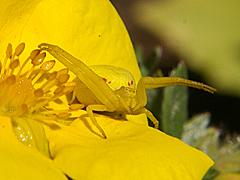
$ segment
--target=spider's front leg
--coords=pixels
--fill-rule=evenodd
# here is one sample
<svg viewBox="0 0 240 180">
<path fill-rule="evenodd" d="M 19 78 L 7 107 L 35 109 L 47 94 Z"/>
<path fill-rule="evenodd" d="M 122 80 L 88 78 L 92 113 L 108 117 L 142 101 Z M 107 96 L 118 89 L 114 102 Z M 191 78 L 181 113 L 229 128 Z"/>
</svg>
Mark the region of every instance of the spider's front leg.
<svg viewBox="0 0 240 180">
<path fill-rule="evenodd" d="M 106 111 L 108 111 L 107 107 L 104 105 L 88 105 L 86 108 L 86 110 L 91 120 L 95 126 L 100 132 L 103 138 L 105 139 L 107 138 L 106 134 L 103 129 L 98 123 L 95 117 L 94 116 L 93 111 L 101 112 Z"/>
<path fill-rule="evenodd" d="M 186 86 L 202 90 L 212 93 L 213 93 L 217 90 L 216 89 L 212 87 L 205 84 L 194 81 L 189 80 L 178 77 L 144 77 L 140 79 L 137 86 L 136 94 L 136 98 L 137 104 L 134 108 L 133 110 L 135 111 L 143 109 L 144 112 L 154 124 L 156 127 L 158 122 L 156 119 L 149 110 L 145 109 L 144 107 L 146 106 L 147 102 L 147 100 L 146 89 L 150 89 L 164 87 L 174 85 L 179 85 Z"/>
<path fill-rule="evenodd" d="M 141 113 L 145 113 L 146 115 L 151 121 L 156 129 L 158 129 L 159 125 L 159 122 L 152 113 L 152 112 L 145 108 L 145 107 L 147 103 L 147 97 L 146 90 L 145 79 L 144 77 L 140 79 L 137 86 L 136 94 L 136 98 L 137 104 L 134 108 L 133 110 L 136 111 L 140 110 Z"/>
</svg>

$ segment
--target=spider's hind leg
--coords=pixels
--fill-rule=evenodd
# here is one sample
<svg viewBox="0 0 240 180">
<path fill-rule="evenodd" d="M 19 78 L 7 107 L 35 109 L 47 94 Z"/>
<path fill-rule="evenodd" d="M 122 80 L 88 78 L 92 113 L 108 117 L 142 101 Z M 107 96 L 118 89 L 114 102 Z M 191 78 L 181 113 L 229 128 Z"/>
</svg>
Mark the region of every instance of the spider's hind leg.
<svg viewBox="0 0 240 180">
<path fill-rule="evenodd" d="M 153 124 L 154 126 L 154 128 L 158 129 L 159 127 L 159 122 L 152 113 L 152 111 L 151 113 L 148 109 L 144 108 L 145 113 L 146 115 L 150 120 Z"/>
<path fill-rule="evenodd" d="M 107 137 L 103 129 L 98 123 L 96 120 L 96 118 L 94 116 L 93 111 L 107 111 L 107 110 L 106 106 L 102 105 L 90 105 L 86 107 L 86 110 L 91 120 L 95 126 L 100 132 L 103 138 L 106 139 Z"/>
</svg>

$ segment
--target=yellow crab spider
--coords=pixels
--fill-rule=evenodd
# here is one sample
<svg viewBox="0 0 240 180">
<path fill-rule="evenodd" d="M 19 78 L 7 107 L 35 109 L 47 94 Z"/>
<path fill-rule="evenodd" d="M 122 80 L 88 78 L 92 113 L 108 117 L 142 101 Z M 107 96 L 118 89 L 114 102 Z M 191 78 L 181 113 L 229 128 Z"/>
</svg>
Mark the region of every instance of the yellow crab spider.
<svg viewBox="0 0 240 180">
<path fill-rule="evenodd" d="M 128 114 L 135 115 L 145 113 L 147 116 L 153 123 L 156 129 L 158 126 L 158 121 L 149 110 L 145 108 L 147 101 L 146 89 L 164 87 L 172 85 L 183 85 L 207 91 L 213 93 L 217 90 L 202 83 L 197 82 L 177 77 L 142 77 L 139 81 L 136 88 L 134 79 L 130 72 L 124 69 L 112 66 L 97 66 L 89 67 L 81 61 L 59 47 L 58 46 L 45 43 L 43 43 L 39 45 L 40 50 L 45 50 L 67 67 L 71 71 L 76 75 L 76 86 L 74 93 L 79 102 L 85 105 L 88 114 L 93 123 L 99 130 L 104 138 L 107 137 L 103 129 L 97 122 L 92 111 L 99 112 L 116 112 L 124 115 Z M 116 80 L 115 83 L 109 83 L 109 75 L 112 81 Z"/>
</svg>

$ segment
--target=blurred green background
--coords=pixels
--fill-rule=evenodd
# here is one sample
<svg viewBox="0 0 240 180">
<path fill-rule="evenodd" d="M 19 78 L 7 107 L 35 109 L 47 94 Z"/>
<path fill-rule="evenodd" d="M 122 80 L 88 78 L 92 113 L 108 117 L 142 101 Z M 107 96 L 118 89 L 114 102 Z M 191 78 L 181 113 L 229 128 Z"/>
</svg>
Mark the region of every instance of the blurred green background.
<svg viewBox="0 0 240 180">
<path fill-rule="evenodd" d="M 211 123 L 225 131 L 233 133 L 240 132 L 240 122 L 238 119 L 238 110 L 240 106 L 240 19 L 240 1 L 234 0 L 224 1 L 211 0 L 213 1 L 189 0 L 146 0 L 111 0 L 126 25 L 135 47 L 140 48 L 145 59 L 152 55 L 155 49 L 159 47 L 161 52 L 156 62 L 152 62 L 161 69 L 164 75 L 168 75 L 171 70 L 177 66 L 178 62 L 184 61 L 187 66 L 189 74 L 189 79 L 191 79 L 207 83 L 217 88 L 218 93 L 213 96 L 206 93 L 190 89 L 189 108 L 189 115 L 191 116 L 197 113 L 207 111 L 211 112 Z"/>
<path fill-rule="evenodd" d="M 179 138 L 191 145 L 205 152 L 215 160 L 215 165 L 206 175 L 203 179 L 240 179 L 240 123 L 238 110 L 240 106 L 240 1 L 236 0 L 224 0 L 220 1 L 214 0 L 208 1 L 196 0 L 111 0 L 125 23 L 132 39 L 142 73 L 145 76 L 180 76 L 197 81 L 203 82 L 217 88 L 218 92 L 213 95 L 205 92 L 183 87 L 171 87 L 148 92 L 148 107 L 160 121 L 162 131 Z"/>
</svg>

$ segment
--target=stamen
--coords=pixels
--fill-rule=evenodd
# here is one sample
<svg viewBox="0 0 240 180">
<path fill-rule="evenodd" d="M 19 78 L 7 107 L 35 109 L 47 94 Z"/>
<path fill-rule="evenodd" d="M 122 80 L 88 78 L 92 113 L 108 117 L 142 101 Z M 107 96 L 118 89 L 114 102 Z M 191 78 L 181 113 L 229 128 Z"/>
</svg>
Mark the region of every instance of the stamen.
<svg viewBox="0 0 240 180">
<path fill-rule="evenodd" d="M 75 87 L 76 86 L 67 86 L 65 87 L 64 88 L 63 93 L 67 95 L 68 93 L 73 92 L 73 91 Z"/>
<path fill-rule="evenodd" d="M 33 86 L 34 84 L 35 86 L 36 82 L 38 82 L 45 73 L 51 69 L 52 69 L 55 63 L 55 61 L 48 61 L 44 63 L 43 63 L 40 68 L 41 69 L 32 79 Z"/>
<path fill-rule="evenodd" d="M 55 60 L 50 60 L 52 61 L 48 61 L 42 64 L 40 68 L 41 69 L 44 71 L 48 71 L 52 69 L 53 68 L 55 64 Z"/>
<path fill-rule="evenodd" d="M 28 111 L 28 106 L 26 104 L 22 104 L 21 107 L 21 111 L 24 113 Z"/>
<path fill-rule="evenodd" d="M 57 80 L 55 79 L 48 81 L 40 87 L 44 90 L 42 91 L 46 92 L 50 90 L 50 89 L 57 85 Z"/>
<path fill-rule="evenodd" d="M 12 57 L 12 45 L 9 43 L 7 47 L 5 59 L 4 58 L 3 64 L 1 70 L 1 77 L 4 73 L 6 68 L 7 60 Z"/>
<path fill-rule="evenodd" d="M 70 86 L 74 88 L 76 86 L 76 82 L 71 82 L 73 81 L 64 83 L 64 85 L 65 87 Z"/>
<path fill-rule="evenodd" d="M 40 53 L 41 51 L 38 49 L 36 49 L 32 51 L 29 58 L 32 60 L 36 58 Z"/>
<path fill-rule="evenodd" d="M 53 59 L 52 61 L 48 61 L 43 63 L 40 68 L 40 72 L 36 74 L 36 76 L 32 78 L 32 82 L 34 86 L 39 79 L 40 81 L 40 79 L 45 73 L 53 68 L 55 64 L 55 62 Z"/>
<path fill-rule="evenodd" d="M 30 55 L 31 60 L 32 59 L 31 64 L 32 62 L 33 66 L 37 66 L 43 63 L 44 60 L 46 56 L 46 53 L 44 52 L 37 55 L 37 52 L 33 52 L 35 53 Z M 36 55 L 35 57 L 36 58 L 31 58 L 32 55 L 33 56 Z"/>
<path fill-rule="evenodd" d="M 35 74 L 33 73 L 36 66 L 37 66 L 43 63 L 44 60 L 46 56 L 46 53 L 45 52 L 43 53 L 38 54 L 34 59 L 33 58 L 31 62 L 33 66 L 32 67 L 28 72 L 26 76 L 30 79 L 36 77 L 31 75 Z M 31 58 L 31 55 L 30 56 Z"/>
<path fill-rule="evenodd" d="M 58 76 L 62 74 L 68 74 L 68 69 L 66 68 L 59 70 L 57 73 Z"/>
<path fill-rule="evenodd" d="M 56 79 L 57 74 L 56 70 L 55 72 L 49 73 L 47 74 L 46 78 L 48 81 L 52 81 L 52 80 Z"/>
<path fill-rule="evenodd" d="M 57 95 L 63 92 L 64 87 L 59 87 L 54 91 L 54 95 Z"/>
<path fill-rule="evenodd" d="M 79 110 L 84 108 L 86 106 L 83 104 L 71 104 L 69 108 L 71 110 Z"/>
<path fill-rule="evenodd" d="M 58 79 L 59 83 L 61 84 L 65 83 L 69 80 L 70 76 L 69 74 L 63 74 L 59 76 Z"/>
<path fill-rule="evenodd" d="M 22 71 L 25 66 L 29 61 L 30 60 L 31 60 L 35 59 L 38 54 L 40 54 L 40 50 L 38 49 L 36 49 L 32 51 L 29 57 L 25 60 L 20 68 L 19 72 L 18 73 L 18 77 L 20 75 Z"/>
<path fill-rule="evenodd" d="M 0 60 L 0 90 L 0 115 L 7 113 L 7 115 L 23 115 L 26 113 L 32 113 L 36 114 L 41 112 L 46 112 L 49 110 L 46 108 L 51 101 L 55 103 L 55 101 L 60 100 L 61 97 L 73 91 L 76 83 L 68 82 L 69 78 L 68 69 L 63 69 L 56 71 L 51 72 L 54 67 L 56 62 L 55 60 L 51 60 L 44 62 L 46 58 L 46 52 L 42 52 L 38 49 L 33 50 L 27 58 L 23 62 L 21 66 L 20 56 L 23 52 L 25 48 L 25 43 L 21 43 L 15 48 L 15 52 L 13 53 L 11 44 L 8 44 L 4 60 L 2 63 Z M 63 110 L 61 113 L 65 114 L 64 116 L 69 116 L 70 109 Z M 53 109 L 53 114 L 57 115 L 61 114 Z M 14 71 L 19 68 L 19 70 L 16 74 Z M 31 67 L 27 69 L 28 62 Z M 22 73 L 23 69 L 26 72 Z"/>
<path fill-rule="evenodd" d="M 65 118 L 63 119 L 69 118 L 71 114 L 68 112 L 64 112 L 57 114 L 58 118 Z"/>
<path fill-rule="evenodd" d="M 9 66 L 10 70 L 10 75 L 12 75 L 17 67 L 19 67 L 20 63 L 19 59 L 16 59 L 12 61 Z"/>
<path fill-rule="evenodd" d="M 21 55 L 25 48 L 25 43 L 21 43 L 16 47 L 15 52 L 13 57 L 16 56 L 20 56 L 20 53 Z"/>
<path fill-rule="evenodd" d="M 65 68 L 60 70 L 57 72 L 56 80 L 57 78 L 59 85 L 66 83 L 70 77 L 68 73 L 68 69 Z"/>
<path fill-rule="evenodd" d="M 9 43 L 7 47 L 6 53 L 6 57 L 7 59 L 12 57 L 12 44 Z"/>
<path fill-rule="evenodd" d="M 12 68 L 12 70 L 18 67 L 20 63 L 19 60 L 20 59 L 16 59 L 12 61 L 9 66 L 11 70 Z"/>
<path fill-rule="evenodd" d="M 12 75 L 8 77 L 7 78 L 6 80 L 7 84 L 11 85 L 16 83 L 16 76 L 14 75 Z"/>
<path fill-rule="evenodd" d="M 37 97 L 42 97 L 44 95 L 44 91 L 40 88 L 38 90 L 37 88 L 34 92 L 34 95 Z"/>
</svg>

